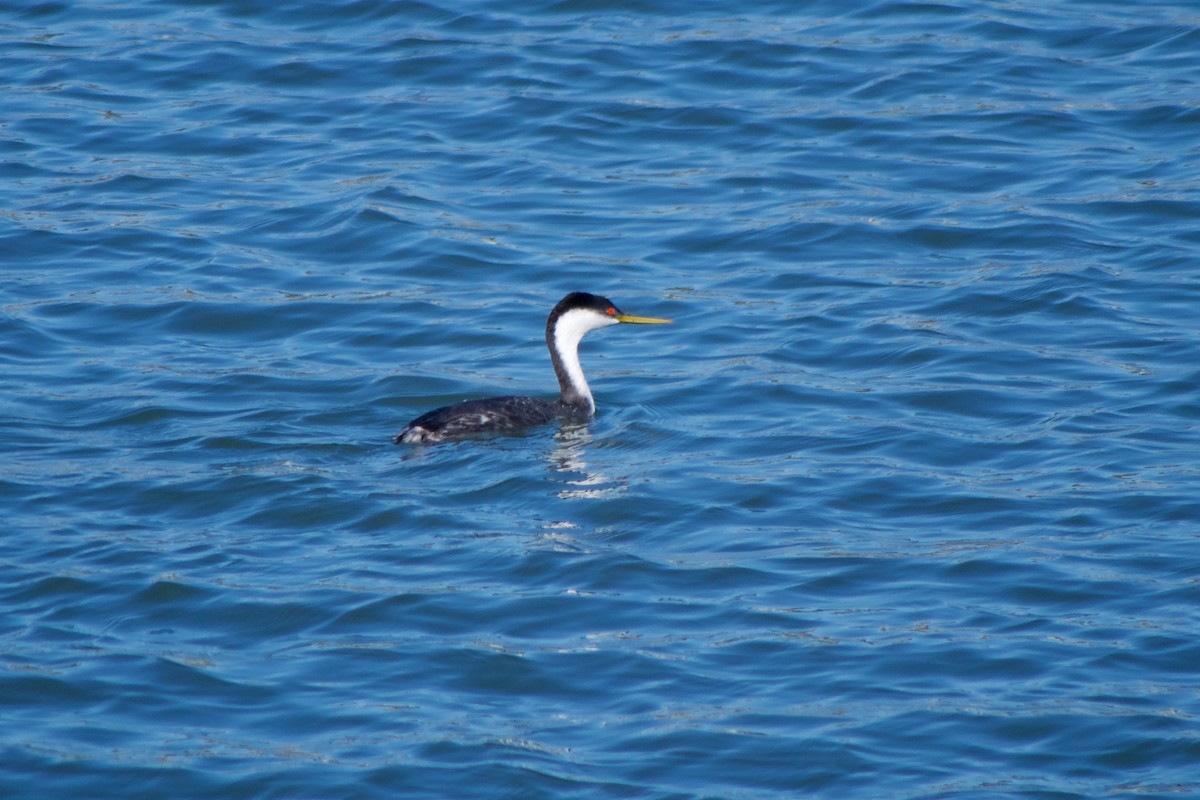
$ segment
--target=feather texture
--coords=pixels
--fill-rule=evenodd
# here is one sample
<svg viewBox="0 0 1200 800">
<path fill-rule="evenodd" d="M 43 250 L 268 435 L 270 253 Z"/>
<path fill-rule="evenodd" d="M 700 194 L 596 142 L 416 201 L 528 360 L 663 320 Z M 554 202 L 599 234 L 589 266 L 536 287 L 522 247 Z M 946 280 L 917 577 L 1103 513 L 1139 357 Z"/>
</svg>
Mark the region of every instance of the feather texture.
<svg viewBox="0 0 1200 800">
<path fill-rule="evenodd" d="M 395 438 L 396 443 L 432 443 L 492 433 L 511 433 L 530 427 L 547 423 L 559 417 L 565 406 L 561 402 L 531 397 L 507 396 L 501 397 L 466 401 L 433 410 L 413 420 Z"/>
</svg>

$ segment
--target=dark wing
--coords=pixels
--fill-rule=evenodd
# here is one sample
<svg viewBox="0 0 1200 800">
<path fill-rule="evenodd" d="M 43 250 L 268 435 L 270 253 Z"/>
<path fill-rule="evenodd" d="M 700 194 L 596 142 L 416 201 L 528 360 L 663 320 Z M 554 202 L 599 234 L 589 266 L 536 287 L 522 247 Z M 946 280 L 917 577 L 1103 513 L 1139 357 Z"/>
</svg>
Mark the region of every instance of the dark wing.
<svg viewBox="0 0 1200 800">
<path fill-rule="evenodd" d="M 558 403 L 541 398 L 510 396 L 467 401 L 433 410 L 413 420 L 393 439 L 397 443 L 420 442 L 430 443 L 491 433 L 511 433 L 521 429 L 549 422 L 558 416 Z"/>
</svg>

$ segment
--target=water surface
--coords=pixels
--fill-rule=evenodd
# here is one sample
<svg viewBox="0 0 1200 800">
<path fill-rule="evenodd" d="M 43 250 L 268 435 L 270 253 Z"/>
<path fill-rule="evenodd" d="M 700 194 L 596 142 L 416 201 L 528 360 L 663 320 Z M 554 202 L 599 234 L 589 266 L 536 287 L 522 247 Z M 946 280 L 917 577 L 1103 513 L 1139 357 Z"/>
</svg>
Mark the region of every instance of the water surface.
<svg viewBox="0 0 1200 800">
<path fill-rule="evenodd" d="M 0 365 L 0 794 L 13 798 L 729 797 L 734 798 L 1180 797 L 1200 793 L 1197 681 L 1200 370 L 1200 16 L 1190 3 L 768 3 L 747 11 L 673 2 L 540 2 L 506 10 L 487 3 L 113 3 L 0 6 Z M 602 293 L 632 313 L 676 318 L 673 327 L 607 329 L 588 338 L 582 357 L 601 413 L 589 424 L 432 448 L 395 447 L 390 436 L 418 413 L 461 398 L 554 390 L 541 332 L 549 307 L 573 289 Z"/>
</svg>

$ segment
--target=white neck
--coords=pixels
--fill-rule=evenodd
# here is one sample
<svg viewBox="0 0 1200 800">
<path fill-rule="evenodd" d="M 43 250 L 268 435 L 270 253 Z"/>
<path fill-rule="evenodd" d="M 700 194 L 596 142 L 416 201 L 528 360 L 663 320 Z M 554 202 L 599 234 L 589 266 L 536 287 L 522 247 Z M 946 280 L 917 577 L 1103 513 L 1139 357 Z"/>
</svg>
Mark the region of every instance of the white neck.
<svg viewBox="0 0 1200 800">
<path fill-rule="evenodd" d="M 564 400 L 571 402 L 581 402 L 587 405 L 589 413 L 594 413 L 595 405 L 579 359 L 578 347 L 584 335 L 592 330 L 619 323 L 616 319 L 605 317 L 589 309 L 573 309 L 560 316 L 556 322 L 551 343 Z"/>
</svg>

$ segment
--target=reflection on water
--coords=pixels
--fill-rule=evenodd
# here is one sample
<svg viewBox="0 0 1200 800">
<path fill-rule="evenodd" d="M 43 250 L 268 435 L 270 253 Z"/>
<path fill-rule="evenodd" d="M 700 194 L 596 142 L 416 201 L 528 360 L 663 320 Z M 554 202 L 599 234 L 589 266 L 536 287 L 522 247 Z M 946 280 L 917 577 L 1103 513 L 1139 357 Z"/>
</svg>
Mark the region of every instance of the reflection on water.
<svg viewBox="0 0 1200 800">
<path fill-rule="evenodd" d="M 566 473 L 576 473 L 582 476 L 566 480 L 566 487 L 557 492 L 556 496 L 561 499 L 601 499 L 623 494 L 628 488 L 628 478 L 610 478 L 606 473 L 590 470 L 585 459 L 587 447 L 594 441 L 587 423 L 563 425 L 555 436 L 556 448 L 550 453 L 549 460 L 556 471 Z"/>
</svg>

